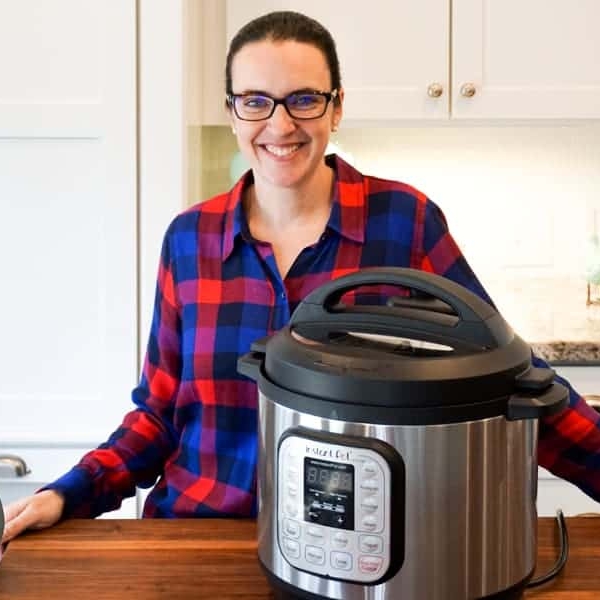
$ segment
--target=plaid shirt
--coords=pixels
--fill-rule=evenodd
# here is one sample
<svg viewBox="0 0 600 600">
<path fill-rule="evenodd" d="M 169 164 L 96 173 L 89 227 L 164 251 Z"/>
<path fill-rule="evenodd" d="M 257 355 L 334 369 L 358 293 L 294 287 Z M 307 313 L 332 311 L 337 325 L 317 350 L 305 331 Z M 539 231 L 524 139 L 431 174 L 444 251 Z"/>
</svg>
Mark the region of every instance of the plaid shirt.
<svg viewBox="0 0 600 600">
<path fill-rule="evenodd" d="M 77 466 L 50 486 L 66 495 L 65 516 L 94 516 L 118 507 L 123 497 L 134 495 L 136 486 L 149 487 L 159 478 L 145 503 L 144 517 L 252 516 L 256 514 L 257 412 L 257 385 L 237 372 L 236 359 L 248 351 L 252 342 L 285 326 L 296 306 L 309 292 L 325 282 L 364 267 L 383 266 L 408 266 L 444 275 L 490 301 L 450 234 L 441 210 L 422 193 L 405 184 L 362 175 L 335 155 L 325 159 L 335 170 L 336 181 L 331 214 L 325 232 L 315 244 L 301 252 L 284 280 L 279 274 L 270 245 L 251 238 L 241 205 L 242 191 L 253 182 L 249 171 L 230 192 L 195 206 L 176 217 L 166 233 L 161 256 L 154 313 L 142 377 L 132 396 L 135 406 L 105 444 L 87 454 Z M 539 462 L 559 476 L 572 481 L 590 495 L 600 500 L 600 417 L 571 389 L 570 408 L 540 424 Z"/>
</svg>

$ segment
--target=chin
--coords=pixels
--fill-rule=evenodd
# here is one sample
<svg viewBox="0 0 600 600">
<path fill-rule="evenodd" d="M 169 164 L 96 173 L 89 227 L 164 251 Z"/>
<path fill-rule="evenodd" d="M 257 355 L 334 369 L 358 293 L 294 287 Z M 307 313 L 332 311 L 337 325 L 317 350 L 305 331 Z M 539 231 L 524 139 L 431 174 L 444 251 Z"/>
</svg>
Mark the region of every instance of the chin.
<svg viewBox="0 0 600 600">
<path fill-rule="evenodd" d="M 261 178 L 273 186 L 287 188 L 292 188 L 300 185 L 309 178 L 310 174 L 306 168 L 300 168 L 296 167 L 290 169 L 283 167 L 262 170 L 261 174 Z"/>
</svg>

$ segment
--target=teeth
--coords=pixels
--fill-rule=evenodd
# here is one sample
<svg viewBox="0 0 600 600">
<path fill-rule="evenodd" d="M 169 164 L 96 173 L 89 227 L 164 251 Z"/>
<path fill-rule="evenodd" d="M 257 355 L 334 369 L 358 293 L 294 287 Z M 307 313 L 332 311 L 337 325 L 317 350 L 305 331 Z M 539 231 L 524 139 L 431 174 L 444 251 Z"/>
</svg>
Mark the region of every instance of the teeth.
<svg viewBox="0 0 600 600">
<path fill-rule="evenodd" d="M 289 155 L 297 150 L 300 146 L 300 144 L 295 144 L 283 146 L 270 145 L 266 144 L 265 147 L 267 151 L 271 153 L 281 157 Z"/>
</svg>

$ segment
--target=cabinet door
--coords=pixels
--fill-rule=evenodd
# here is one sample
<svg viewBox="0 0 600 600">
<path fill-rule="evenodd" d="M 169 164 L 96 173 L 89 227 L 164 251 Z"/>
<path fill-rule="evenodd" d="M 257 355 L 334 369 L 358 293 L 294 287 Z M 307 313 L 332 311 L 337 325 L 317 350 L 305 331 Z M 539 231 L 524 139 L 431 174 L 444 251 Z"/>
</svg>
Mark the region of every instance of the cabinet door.
<svg viewBox="0 0 600 600">
<path fill-rule="evenodd" d="M 0 367 L 0 440 L 4 442 L 82 442 L 94 444 L 105 439 L 130 407 L 129 395 L 136 378 L 136 0 L 30 0 L 23 2 L 0 0 L 0 254 L 2 265 L 0 308 Z"/>
<path fill-rule="evenodd" d="M 449 2 L 444 0 L 373 0 L 367 3 L 314 0 L 295 1 L 274 0 L 226 0 L 226 36 L 228 42 L 242 25 L 258 15 L 274 10 L 288 9 L 297 10 L 317 19 L 332 33 L 337 46 L 345 92 L 344 120 L 367 123 L 404 119 L 436 119 L 448 117 L 448 101 Z M 428 89 L 437 84 L 442 94 L 437 97 L 428 96 Z"/>
<path fill-rule="evenodd" d="M 600 53 L 600 37 L 596 31 L 600 18 L 600 3 L 596 0 L 501 0 L 453 0 L 453 13 L 452 116 L 459 118 L 600 118 L 600 71 L 598 64 Z M 474 95 L 468 96 L 467 84 L 474 85 Z"/>
</svg>

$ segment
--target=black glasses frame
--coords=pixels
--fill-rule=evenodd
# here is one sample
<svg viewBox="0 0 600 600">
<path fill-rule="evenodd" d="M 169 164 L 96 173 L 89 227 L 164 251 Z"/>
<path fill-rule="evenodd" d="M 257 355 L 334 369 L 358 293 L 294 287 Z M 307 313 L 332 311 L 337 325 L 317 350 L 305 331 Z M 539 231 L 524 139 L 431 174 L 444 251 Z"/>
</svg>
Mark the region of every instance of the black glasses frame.
<svg viewBox="0 0 600 600">
<path fill-rule="evenodd" d="M 258 121 L 267 120 L 272 117 L 278 105 L 283 105 L 286 111 L 291 118 L 299 120 L 311 120 L 321 118 L 326 112 L 330 102 L 338 96 L 338 90 L 334 89 L 330 92 L 308 90 L 301 90 L 293 92 L 282 98 L 275 98 L 266 94 L 242 94 L 226 93 L 226 102 L 233 110 L 237 118 L 246 121 Z M 301 117 L 292 114 L 286 102 L 292 96 L 297 95 L 302 93 L 316 95 L 324 97 L 326 101 L 323 107 L 323 112 L 318 115 L 307 117 Z M 271 109 L 268 115 L 256 119 L 252 118 L 243 117 L 238 113 L 236 105 L 236 99 L 255 95 L 267 98 L 273 102 Z"/>
</svg>

